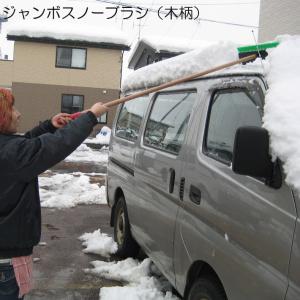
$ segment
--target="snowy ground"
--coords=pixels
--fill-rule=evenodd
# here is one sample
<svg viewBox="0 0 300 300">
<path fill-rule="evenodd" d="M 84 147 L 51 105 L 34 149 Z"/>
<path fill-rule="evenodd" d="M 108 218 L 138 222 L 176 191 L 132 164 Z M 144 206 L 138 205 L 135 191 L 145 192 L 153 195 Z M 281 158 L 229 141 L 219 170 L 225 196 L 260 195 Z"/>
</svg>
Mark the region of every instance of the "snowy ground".
<svg viewBox="0 0 300 300">
<path fill-rule="evenodd" d="M 85 173 L 75 172 L 66 174 L 64 173 L 57 173 L 52 171 L 48 171 L 39 177 L 40 193 L 41 203 L 42 207 L 55 208 L 62 208 L 73 207 L 80 204 L 107 204 L 105 186 L 99 186 L 99 184 L 91 182 L 91 177 L 95 178 L 97 176 L 105 177 L 105 174 L 97 173 Z M 106 165 L 108 156 L 107 149 L 102 150 L 93 150 L 83 143 L 69 156 L 64 160 L 67 162 L 90 162 L 92 163 Z"/>
<path fill-rule="evenodd" d="M 171 293 L 171 286 L 149 259 L 145 259 L 141 261 L 130 259 L 119 261 L 114 261 L 112 255 L 116 252 L 117 246 L 112 237 L 98 229 L 91 233 L 86 233 L 79 237 L 84 247 L 83 252 L 96 254 L 100 255 L 99 260 L 91 261 L 93 268 L 82 270 L 87 274 L 101 278 L 113 280 L 121 282 L 123 286 L 106 287 L 102 287 L 99 292 L 99 299 L 104 300 L 126 299 L 131 300 L 174 300 L 179 299 Z M 105 186 L 100 184 L 99 178 L 107 176 L 102 173 L 63 172 L 51 170 L 46 172 L 39 178 L 41 202 L 42 207 L 51 208 L 64 209 L 84 204 L 107 204 Z M 106 148 L 99 150 L 93 150 L 83 143 L 64 161 L 70 164 L 73 162 L 85 164 L 90 163 L 101 164 L 106 166 L 108 154 Z M 105 259 L 110 261 L 103 261 Z"/>
<path fill-rule="evenodd" d="M 74 152 L 65 159 L 65 161 L 79 162 L 88 162 L 101 163 L 105 163 L 106 165 L 108 157 L 107 148 L 101 149 L 103 151 L 95 150 L 91 149 L 91 148 L 84 144 L 81 144 Z"/>
<path fill-rule="evenodd" d="M 99 187 L 97 183 L 91 183 L 88 175 L 75 173 L 71 174 L 53 174 L 55 175 L 48 177 L 40 177 L 39 181 L 40 187 L 40 193 L 41 203 L 42 207 L 55 208 L 62 208 L 73 207 L 79 204 L 107 204 L 106 195 L 106 190 L 104 186 Z"/>
<path fill-rule="evenodd" d="M 140 261 L 130 258 L 120 261 L 92 261 L 91 263 L 94 268 L 85 270 L 85 272 L 108 279 L 123 282 L 124 286 L 107 287 L 101 288 L 99 295 L 99 300 L 117 300 L 121 299 L 136 300 L 174 300 L 179 299 L 171 293 L 171 286 L 168 282 L 162 275 L 149 258 Z M 114 254 L 117 250 L 117 246 L 113 239 L 106 234 L 101 233 L 100 228 L 92 233 L 86 233 L 79 238 L 83 243 L 86 248 L 82 251 L 86 253 L 92 253 L 99 254 L 105 257 L 109 257 L 110 254 Z"/>
</svg>

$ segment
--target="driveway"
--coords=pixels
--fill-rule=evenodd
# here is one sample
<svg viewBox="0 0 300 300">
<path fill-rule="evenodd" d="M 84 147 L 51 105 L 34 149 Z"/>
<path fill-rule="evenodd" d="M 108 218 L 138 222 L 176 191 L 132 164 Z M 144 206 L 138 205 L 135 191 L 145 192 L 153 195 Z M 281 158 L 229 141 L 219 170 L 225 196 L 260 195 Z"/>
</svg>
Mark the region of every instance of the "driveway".
<svg viewBox="0 0 300 300">
<path fill-rule="evenodd" d="M 119 283 L 83 273 L 83 269 L 90 268 L 89 262 L 95 260 L 104 259 L 97 255 L 83 253 L 81 243 L 77 238 L 85 232 L 92 232 L 99 227 L 105 233 L 112 234 L 112 229 L 109 225 L 109 208 L 105 205 L 82 205 L 74 208 L 62 209 L 42 209 L 42 236 L 41 241 L 46 244 L 35 248 L 33 257 L 37 260 L 34 264 L 34 290 L 25 298 L 29 300 L 42 299 L 49 299 L 53 300 L 68 299 L 87 299 L 94 300 L 99 299 L 99 289 L 104 286 L 122 285 Z"/>
<path fill-rule="evenodd" d="M 43 299 L 56 300 L 82 300 L 98 300 L 100 291 L 102 300 L 113 300 L 121 298 L 125 300 L 139 299 L 150 300 L 179 300 L 176 296 L 171 293 L 171 286 L 153 264 L 141 252 L 138 260 L 131 259 L 121 260 L 109 252 L 109 258 L 104 258 L 99 255 L 83 253 L 82 242 L 77 239 L 85 233 L 93 234 L 98 232 L 96 239 L 97 247 L 111 247 L 107 243 L 107 239 L 112 242 L 113 229 L 109 226 L 110 210 L 106 203 L 106 194 L 104 189 L 107 160 L 107 151 L 95 151 L 84 146 L 79 148 L 66 160 L 40 176 L 41 202 L 43 206 L 42 211 L 42 233 L 41 242 L 34 250 L 34 288 L 25 298 L 29 300 Z M 87 268 L 91 269 L 89 273 L 83 271 Z M 89 264 L 93 261 L 98 261 L 93 265 Z M 105 253 L 97 251 L 90 251 L 97 253 Z"/>
<path fill-rule="evenodd" d="M 34 287 L 30 294 L 26 295 L 26 300 L 46 299 L 52 300 L 81 299 L 94 300 L 99 299 L 99 289 L 104 286 L 106 287 L 123 284 L 114 281 L 84 273 L 83 269 L 92 267 L 89 263 L 94 260 L 108 260 L 97 255 L 82 253 L 82 244 L 77 238 L 87 232 L 92 232 L 101 227 L 101 231 L 112 235 L 113 231 L 109 225 L 110 211 L 108 205 L 80 205 L 73 208 L 58 209 L 56 208 L 42 208 L 42 230 L 41 245 L 35 247 L 33 255 L 34 259 Z M 105 175 L 98 175 L 106 172 L 106 164 L 104 163 L 63 161 L 52 168 L 50 173 L 48 172 L 41 176 L 49 177 L 55 174 L 66 174 L 75 172 L 79 172 L 83 174 L 88 174 L 91 183 L 96 183 L 100 186 L 105 184 Z"/>
</svg>

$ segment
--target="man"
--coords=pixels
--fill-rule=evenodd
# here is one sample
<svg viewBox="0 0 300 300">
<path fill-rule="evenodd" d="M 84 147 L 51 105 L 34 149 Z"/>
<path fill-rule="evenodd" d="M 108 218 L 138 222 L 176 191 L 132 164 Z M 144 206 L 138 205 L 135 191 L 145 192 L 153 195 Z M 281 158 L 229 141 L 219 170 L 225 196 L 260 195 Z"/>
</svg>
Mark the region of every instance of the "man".
<svg viewBox="0 0 300 300">
<path fill-rule="evenodd" d="M 21 298 L 30 291 L 32 278 L 32 248 L 39 243 L 41 232 L 41 213 L 38 182 L 37 176 L 53 166 L 65 158 L 77 148 L 89 135 L 97 122 L 97 118 L 107 111 L 106 107 L 100 103 L 96 103 L 88 110 L 84 112 L 75 120 L 71 121 L 70 115 L 61 113 L 55 116 L 50 120 L 45 121 L 24 135 L 16 135 L 21 115 L 14 106 L 14 98 L 10 90 L 0 88 L 0 300 L 9 300 Z"/>
</svg>

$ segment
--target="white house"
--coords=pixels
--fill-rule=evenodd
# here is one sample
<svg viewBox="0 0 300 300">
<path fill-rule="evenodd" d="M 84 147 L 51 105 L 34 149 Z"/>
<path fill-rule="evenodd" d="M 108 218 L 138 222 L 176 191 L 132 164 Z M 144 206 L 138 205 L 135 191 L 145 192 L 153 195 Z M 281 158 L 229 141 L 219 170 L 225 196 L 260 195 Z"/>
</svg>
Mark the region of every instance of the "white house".
<svg viewBox="0 0 300 300">
<path fill-rule="evenodd" d="M 259 42 L 264 42 L 272 40 L 278 35 L 287 34 L 300 34 L 300 0 L 260 0 L 260 10 L 259 33 Z"/>
</svg>

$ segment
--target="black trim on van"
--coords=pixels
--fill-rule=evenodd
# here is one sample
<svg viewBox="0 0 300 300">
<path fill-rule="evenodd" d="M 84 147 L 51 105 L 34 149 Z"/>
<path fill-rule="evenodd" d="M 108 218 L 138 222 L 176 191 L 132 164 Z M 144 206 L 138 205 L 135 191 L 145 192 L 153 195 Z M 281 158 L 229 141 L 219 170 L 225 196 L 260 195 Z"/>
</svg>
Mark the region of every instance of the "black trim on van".
<svg viewBox="0 0 300 300">
<path fill-rule="evenodd" d="M 110 161 L 125 171 L 131 175 L 134 176 L 134 170 L 131 168 L 122 163 L 116 159 L 111 157 L 110 158 L 109 157 Z"/>
</svg>

